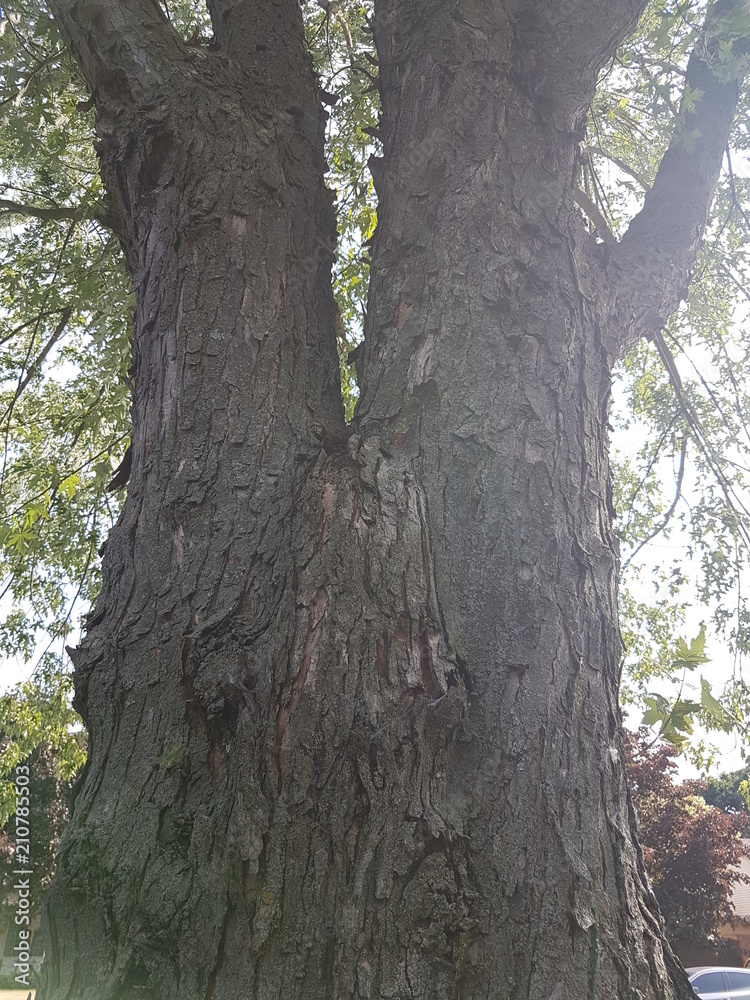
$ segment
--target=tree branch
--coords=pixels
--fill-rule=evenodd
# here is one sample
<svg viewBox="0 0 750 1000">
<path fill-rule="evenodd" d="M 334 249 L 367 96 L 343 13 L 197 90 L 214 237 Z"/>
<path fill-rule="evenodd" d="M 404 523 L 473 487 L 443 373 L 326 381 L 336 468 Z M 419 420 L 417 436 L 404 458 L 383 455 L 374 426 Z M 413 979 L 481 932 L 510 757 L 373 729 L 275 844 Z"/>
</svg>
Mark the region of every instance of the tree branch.
<svg viewBox="0 0 750 1000">
<path fill-rule="evenodd" d="M 321 140 L 325 126 L 318 95 L 318 82 L 314 72 L 305 37 L 300 0 L 276 0 L 272 3 L 261 3 L 256 0 L 206 0 L 214 31 L 214 43 L 220 52 L 228 55 L 245 70 L 243 76 L 249 101 L 255 106 L 268 101 L 273 106 L 293 110 L 301 133 L 317 148 Z"/>
<path fill-rule="evenodd" d="M 37 65 L 26 76 L 21 85 L 10 92 L 0 102 L 0 109 L 14 102 L 20 95 L 25 93 L 33 79 L 42 71 L 59 60 L 65 50 L 61 47 L 37 62 Z"/>
<path fill-rule="evenodd" d="M 352 66 L 356 61 L 356 56 L 351 33 L 344 13 L 338 0 L 317 0 L 317 5 L 325 11 L 329 18 L 335 18 L 341 27 L 344 36 L 350 63 Z"/>
<path fill-rule="evenodd" d="M 736 529 L 742 538 L 745 545 L 750 546 L 750 529 L 746 526 L 750 511 L 732 481 L 727 478 L 724 472 L 722 458 L 704 431 L 702 423 L 682 384 L 673 354 L 660 332 L 656 332 L 653 337 L 655 345 L 666 370 L 681 412 L 684 419 L 690 429 L 692 436 L 723 493 L 728 509 L 737 513 L 737 522 Z M 718 411 L 722 421 L 724 418 L 719 406 Z"/>
<path fill-rule="evenodd" d="M 114 98 L 126 91 L 128 100 L 138 97 L 158 86 L 164 75 L 165 69 L 184 46 L 179 36 L 170 24 L 157 0 L 49 0 L 49 8 L 68 42 L 91 91 L 104 91 Z"/>
<path fill-rule="evenodd" d="M 0 217 L 13 215 L 34 218 L 44 221 L 80 221 L 85 218 L 101 222 L 101 217 L 91 210 L 82 206 L 45 208 L 21 203 L 12 200 L 0 198 Z"/>
<path fill-rule="evenodd" d="M 259 3 L 255 0 L 206 0 L 212 22 L 215 42 L 220 49 L 239 61 L 267 86 L 274 80 L 280 90 L 288 90 L 292 94 L 301 89 L 294 77 L 298 74 L 310 75 L 311 69 L 305 39 L 299 0 L 279 0 L 274 4 Z"/>
<path fill-rule="evenodd" d="M 43 363 L 51 350 L 63 334 L 72 313 L 72 308 L 66 306 L 61 312 L 61 318 L 56 328 L 50 336 L 37 357 L 26 370 L 26 374 L 20 379 L 13 397 L 1 419 L 10 418 L 13 409 L 18 400 L 35 375 L 40 371 Z"/>
<path fill-rule="evenodd" d="M 594 94 L 598 73 L 633 29 L 647 4 L 647 0 L 583 0 L 560 0 L 549 2 L 542 1 L 535 4 L 521 3 L 515 19 L 517 27 L 516 65 L 519 75 L 525 79 L 530 89 L 539 95 L 541 104 L 548 107 L 557 116 L 563 115 L 566 125 L 577 127 Z"/>
<path fill-rule="evenodd" d="M 685 468 L 689 436 L 686 432 L 682 437 L 680 453 L 680 460 L 674 498 L 663 518 L 657 525 L 635 548 L 621 566 L 623 572 L 642 549 L 659 534 L 667 528 L 682 495 L 682 490 Z"/>
<path fill-rule="evenodd" d="M 588 218 L 594 225 L 599 235 L 605 243 L 615 245 L 617 241 L 608 224 L 606 219 L 594 201 L 581 189 L 577 187 L 574 191 L 574 198 L 576 203 L 585 213 Z"/>
<path fill-rule="evenodd" d="M 597 146 L 586 145 L 586 153 L 597 155 L 609 161 L 619 168 L 621 171 L 634 179 L 644 191 L 648 191 L 650 186 L 646 178 L 623 160 L 612 153 L 608 152 Z"/>
<path fill-rule="evenodd" d="M 681 104 L 670 145 L 663 158 L 653 185 L 646 195 L 643 208 L 632 221 L 620 244 L 613 252 L 606 268 L 615 289 L 617 339 L 607 346 L 616 354 L 622 354 L 641 338 L 653 336 L 686 296 L 690 274 L 708 219 L 737 102 L 740 84 L 747 71 L 748 35 L 733 30 L 741 14 L 747 16 L 747 0 L 722 0 L 715 8 L 689 58 Z"/>
</svg>

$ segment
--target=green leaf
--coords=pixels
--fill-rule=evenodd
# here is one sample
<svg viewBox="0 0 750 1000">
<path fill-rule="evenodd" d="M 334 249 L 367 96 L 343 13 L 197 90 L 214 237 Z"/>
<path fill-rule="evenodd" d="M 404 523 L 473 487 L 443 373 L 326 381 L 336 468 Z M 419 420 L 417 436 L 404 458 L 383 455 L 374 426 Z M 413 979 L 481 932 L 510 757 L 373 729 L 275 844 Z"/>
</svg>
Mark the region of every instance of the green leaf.
<svg viewBox="0 0 750 1000">
<path fill-rule="evenodd" d="M 701 676 L 701 707 L 716 724 L 722 724 L 725 719 L 725 713 L 719 701 L 711 694 L 710 684 Z"/>
<path fill-rule="evenodd" d="M 673 661 L 673 669 L 678 670 L 684 668 L 692 671 L 697 666 L 711 661 L 705 654 L 706 628 L 702 626 L 697 636 L 691 641 L 689 647 L 684 639 L 678 638 L 675 649 L 675 657 Z"/>
</svg>

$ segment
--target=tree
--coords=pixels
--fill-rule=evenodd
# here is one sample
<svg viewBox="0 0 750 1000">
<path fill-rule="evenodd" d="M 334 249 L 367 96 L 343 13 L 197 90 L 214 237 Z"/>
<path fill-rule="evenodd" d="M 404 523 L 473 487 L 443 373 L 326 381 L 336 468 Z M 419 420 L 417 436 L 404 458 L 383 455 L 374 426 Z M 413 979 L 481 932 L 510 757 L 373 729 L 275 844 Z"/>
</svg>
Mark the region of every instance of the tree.
<svg viewBox="0 0 750 1000">
<path fill-rule="evenodd" d="M 696 792 L 695 783 L 688 781 L 676 786 L 673 780 L 675 749 L 666 745 L 654 746 L 651 734 L 643 727 L 638 734 L 625 733 L 627 769 L 638 819 L 638 836 L 644 851 L 646 868 L 663 916 L 668 937 L 677 949 L 704 947 L 717 949 L 716 933 L 720 925 L 733 922 L 734 916 L 730 900 L 731 889 L 748 878 L 740 873 L 738 865 L 745 851 L 739 838 L 737 821 L 710 805 Z"/>
<path fill-rule="evenodd" d="M 743 836 L 747 837 L 750 832 L 750 819 L 748 815 L 748 811 L 746 795 L 747 783 L 750 778 L 750 768 L 746 767 L 737 771 L 721 774 L 717 778 L 709 777 L 697 784 L 700 793 L 708 804 L 715 806 L 727 815 L 735 817 Z"/>
<path fill-rule="evenodd" d="M 48 887 L 54 870 L 55 852 L 69 813 L 70 783 L 62 780 L 57 772 L 54 748 L 41 744 L 24 762 L 29 769 L 30 783 L 30 836 L 29 855 L 35 861 L 28 877 L 29 886 L 30 914 L 35 916 L 42 902 L 44 892 Z M 0 912 L 0 921 L 4 922 L 5 908 L 14 895 L 13 885 L 20 877 L 13 871 L 19 867 L 14 851 L 15 832 L 13 823 L 9 822 L 0 831 L 0 890 L 2 897 L 3 908 Z M 10 922 L 16 914 L 8 906 Z"/>
<path fill-rule="evenodd" d="M 132 354 L 132 471 L 125 505 L 104 551 L 101 594 L 75 653 L 76 701 L 90 735 L 88 766 L 62 846 L 48 916 L 51 951 L 41 998 L 279 996 L 688 998 L 691 992 L 666 943 L 635 841 L 619 745 L 617 556 L 608 465 L 607 416 L 613 363 L 646 337 L 669 358 L 661 327 L 686 294 L 744 75 L 747 11 L 739 0 L 713 4 L 684 68 L 682 102 L 671 140 L 641 209 L 618 242 L 597 242 L 576 206 L 580 143 L 599 72 L 635 26 L 645 2 L 375 3 L 372 27 L 379 66 L 382 156 L 370 159 L 379 206 L 354 421 L 344 425 L 330 272 L 336 236 L 331 198 L 324 185 L 323 116 L 297 1 L 208 0 L 212 40 L 182 39 L 155 0 L 48 0 L 92 94 L 105 203 L 101 217 L 120 239 L 136 298 Z"/>
<path fill-rule="evenodd" d="M 85 735 L 75 724 L 77 717 L 69 706 L 71 682 L 69 677 L 60 674 L 53 660 L 47 657 L 33 682 L 28 682 L 0 697 L 0 774 L 15 775 L 17 765 L 23 765 L 22 773 L 28 777 L 29 796 L 29 845 L 26 853 L 33 861 L 30 875 L 30 911 L 34 915 L 42 903 L 43 895 L 51 880 L 57 846 L 69 812 L 69 804 L 74 777 L 85 761 Z M 12 781 L 7 788 L 0 784 L 0 887 L 3 904 L 13 895 L 14 868 L 19 866 L 14 852 L 17 787 Z"/>
</svg>

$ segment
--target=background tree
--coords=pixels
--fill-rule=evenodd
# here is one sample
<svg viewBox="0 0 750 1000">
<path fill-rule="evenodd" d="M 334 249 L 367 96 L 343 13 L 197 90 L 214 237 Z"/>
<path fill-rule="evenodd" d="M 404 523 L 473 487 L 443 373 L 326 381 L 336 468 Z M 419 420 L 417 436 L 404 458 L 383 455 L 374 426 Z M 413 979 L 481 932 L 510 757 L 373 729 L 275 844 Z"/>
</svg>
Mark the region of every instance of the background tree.
<svg viewBox="0 0 750 1000">
<path fill-rule="evenodd" d="M 29 779 L 28 854 L 30 865 L 23 863 L 29 890 L 30 916 L 34 922 L 37 918 L 54 871 L 56 854 L 62 832 L 69 815 L 74 777 L 83 765 L 85 737 L 70 706 L 71 682 L 69 676 L 61 673 L 55 658 L 47 656 L 40 665 L 34 680 L 0 696 L 0 773 L 12 778 L 19 763 L 27 766 Z M 19 861 L 15 847 L 15 788 L 11 780 L 0 784 L 0 932 L 11 949 L 18 940 L 14 919 L 17 912 L 17 891 Z M 4 935 L 6 925 L 10 925 L 8 936 Z"/>
<path fill-rule="evenodd" d="M 710 776 L 703 779 L 697 783 L 697 789 L 708 804 L 718 808 L 727 815 L 734 817 L 743 837 L 750 837 L 750 818 L 748 814 L 747 795 L 747 784 L 750 777 L 750 768 L 746 767 L 736 771 L 720 775 L 716 777 Z"/>
<path fill-rule="evenodd" d="M 88 770 L 63 848 L 50 918 L 54 957 L 47 970 L 47 996 L 234 996 L 240 984 L 291 996 L 356 996 L 690 996 L 661 937 L 631 834 L 618 748 L 616 570 L 605 429 L 612 363 L 646 336 L 669 362 L 661 327 L 682 298 L 718 177 L 744 70 L 745 5 L 721 3 L 692 19 L 685 5 L 665 12 L 667 39 L 675 37 L 681 109 L 642 208 L 616 243 L 586 231 L 576 203 L 606 238 L 608 223 L 587 191 L 581 136 L 599 72 L 634 29 L 645 4 L 463 5 L 375 4 L 373 30 L 382 116 L 374 130 L 383 152 L 370 158 L 380 218 L 372 238 L 369 183 L 357 190 L 352 229 L 371 239 L 372 265 L 355 418 L 345 431 L 338 364 L 356 296 L 335 312 L 330 286 L 335 224 L 323 177 L 323 121 L 296 2 L 268 7 L 212 0 L 188 33 L 189 4 L 162 9 L 150 0 L 56 0 L 51 4 L 93 96 L 105 202 L 95 216 L 118 235 L 136 297 L 133 360 L 132 476 L 125 507 L 104 553 L 102 592 L 76 659 L 77 699 L 92 738 Z M 18 95 L 45 75 L 47 18 L 36 6 L 13 23 L 13 59 L 24 68 Z M 63 310 L 45 341 L 16 323 L 31 338 L 9 406 L 8 423 L 70 320 Z M 46 223 L 78 206 L 13 201 L 7 211 Z M 44 516 L 19 519 L 10 541 L 30 559 Z M 339 7 L 328 4 L 324 23 L 354 53 L 355 35 Z M 347 95 L 364 109 L 375 70 Z M 743 546 L 730 492 L 720 510 Z"/>
<path fill-rule="evenodd" d="M 25 761 L 30 769 L 30 854 L 34 860 L 33 869 L 30 875 L 30 913 L 36 917 L 53 876 L 56 849 L 69 814 L 71 782 L 60 777 L 60 770 L 54 747 L 41 743 Z M 0 918 L 12 922 L 15 912 L 13 883 L 19 880 L 13 869 L 19 867 L 14 855 L 14 824 L 8 821 L 0 831 L 0 890 L 4 912 Z"/>
<path fill-rule="evenodd" d="M 638 816 L 638 833 L 648 874 L 660 907 L 669 939 L 680 955 L 685 956 L 698 947 L 713 951 L 717 961 L 726 956 L 717 937 L 718 927 L 733 922 L 734 915 L 730 900 L 731 891 L 739 883 L 749 881 L 737 869 L 744 852 L 739 836 L 739 824 L 735 818 L 710 805 L 699 795 L 693 782 L 674 783 L 676 749 L 667 745 L 655 744 L 650 731 L 642 727 L 638 734 L 625 733 L 624 743 L 634 805 Z"/>
</svg>

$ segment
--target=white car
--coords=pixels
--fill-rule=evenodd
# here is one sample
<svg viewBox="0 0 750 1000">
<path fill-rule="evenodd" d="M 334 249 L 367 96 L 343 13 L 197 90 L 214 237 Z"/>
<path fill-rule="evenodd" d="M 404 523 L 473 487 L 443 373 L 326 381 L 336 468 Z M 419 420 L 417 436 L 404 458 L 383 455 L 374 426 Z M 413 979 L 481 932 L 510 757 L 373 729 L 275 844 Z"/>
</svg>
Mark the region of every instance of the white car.
<svg viewBox="0 0 750 1000">
<path fill-rule="evenodd" d="M 724 967 L 687 968 L 689 980 L 697 996 L 704 1000 L 750 1000 L 750 969 Z"/>
</svg>

